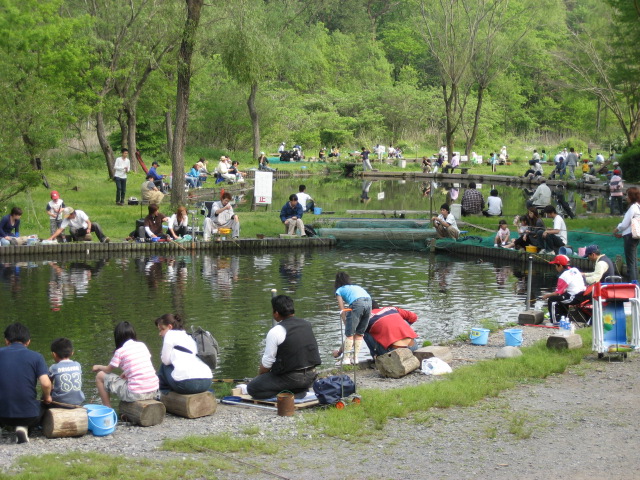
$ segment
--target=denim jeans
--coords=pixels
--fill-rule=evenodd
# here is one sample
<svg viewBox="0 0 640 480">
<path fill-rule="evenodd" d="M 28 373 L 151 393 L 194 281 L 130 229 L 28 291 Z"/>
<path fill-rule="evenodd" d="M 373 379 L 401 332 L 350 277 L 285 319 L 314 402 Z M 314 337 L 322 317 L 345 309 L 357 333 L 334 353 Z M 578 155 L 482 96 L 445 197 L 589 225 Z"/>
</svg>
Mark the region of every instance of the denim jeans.
<svg viewBox="0 0 640 480">
<path fill-rule="evenodd" d="M 124 203 L 124 200 L 126 192 L 126 187 L 127 179 L 125 178 L 114 177 L 114 178 L 116 185 L 116 203 Z"/>
<path fill-rule="evenodd" d="M 637 280 L 637 249 L 640 239 L 633 239 L 632 234 L 628 234 L 623 236 L 624 246 L 625 260 L 627 268 L 627 276 L 630 281 Z"/>
<path fill-rule="evenodd" d="M 168 393 L 169 391 L 173 391 L 179 394 L 195 394 L 207 391 L 211 387 L 212 379 L 188 379 L 180 381 L 175 381 L 171 375 L 174 369 L 173 365 L 169 365 L 161 364 L 161 366 L 157 373 L 159 380 L 159 390 L 163 393 Z"/>
<path fill-rule="evenodd" d="M 350 337 L 354 335 L 354 333 L 358 335 L 364 335 L 370 317 L 372 306 L 371 298 L 362 297 L 357 299 L 348 306 L 352 310 L 347 313 L 345 323 L 345 336 Z"/>
</svg>

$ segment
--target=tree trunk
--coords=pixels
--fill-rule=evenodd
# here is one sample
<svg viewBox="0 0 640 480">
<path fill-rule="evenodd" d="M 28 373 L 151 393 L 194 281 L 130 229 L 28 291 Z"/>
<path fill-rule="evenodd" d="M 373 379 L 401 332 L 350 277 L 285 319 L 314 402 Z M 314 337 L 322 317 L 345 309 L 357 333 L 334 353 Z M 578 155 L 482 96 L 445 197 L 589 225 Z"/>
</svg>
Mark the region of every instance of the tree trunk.
<svg viewBox="0 0 640 480">
<path fill-rule="evenodd" d="M 253 159 L 258 158 L 260 149 L 260 135 L 259 116 L 256 108 L 255 103 L 258 87 L 258 83 L 254 82 L 251 86 L 251 91 L 247 103 L 252 124 L 253 132 Z"/>
<path fill-rule="evenodd" d="M 172 155 L 173 167 L 172 165 L 173 183 L 171 202 L 173 208 L 185 204 L 184 174 L 184 151 L 186 143 L 190 89 L 191 72 L 191 64 L 195 44 L 196 34 L 198 28 L 203 0 L 186 0 L 187 8 L 187 17 L 184 28 L 178 59 L 177 72 L 178 78 L 177 82 L 176 115 Z"/>
<path fill-rule="evenodd" d="M 478 131 L 480 118 L 484 92 L 485 88 L 479 85 L 477 96 L 477 104 L 475 112 L 474 122 L 471 134 L 467 142 L 465 154 L 469 156 L 470 155 L 476 140 Z"/>
<path fill-rule="evenodd" d="M 118 123 L 120 127 L 121 135 L 121 148 L 128 148 L 128 131 L 127 122 L 123 115 L 123 111 L 119 111 L 117 118 Z"/>
<path fill-rule="evenodd" d="M 105 129 L 103 113 L 99 111 L 95 113 L 96 121 L 96 129 L 98 140 L 105 158 L 107 168 L 109 176 L 112 180 L 114 176 L 114 166 L 115 158 L 111 147 L 108 141 Z"/>
<path fill-rule="evenodd" d="M 172 116 L 169 108 L 165 113 L 165 117 L 166 139 L 166 144 L 167 154 L 171 155 L 173 148 L 173 127 Z"/>
<path fill-rule="evenodd" d="M 134 173 L 138 171 L 137 167 L 138 163 L 135 155 L 137 148 L 136 136 L 137 132 L 136 124 L 137 118 L 136 105 L 129 105 L 125 108 L 125 112 L 127 116 L 127 125 L 128 143 L 129 156 L 131 165 L 131 169 Z"/>
<path fill-rule="evenodd" d="M 601 115 L 601 111 L 602 107 L 601 100 L 598 96 L 597 98 L 597 110 L 596 115 L 595 136 L 595 140 L 598 144 L 599 143 L 600 133 Z"/>
<path fill-rule="evenodd" d="M 447 151 L 447 159 L 450 163 L 453 153 L 453 136 L 456 129 L 454 119 L 454 113 L 452 107 L 454 103 L 457 86 L 454 84 L 451 85 L 451 92 L 447 95 L 447 88 L 446 84 L 443 84 L 443 96 L 445 104 L 446 123 L 445 127 L 445 131 Z"/>
</svg>

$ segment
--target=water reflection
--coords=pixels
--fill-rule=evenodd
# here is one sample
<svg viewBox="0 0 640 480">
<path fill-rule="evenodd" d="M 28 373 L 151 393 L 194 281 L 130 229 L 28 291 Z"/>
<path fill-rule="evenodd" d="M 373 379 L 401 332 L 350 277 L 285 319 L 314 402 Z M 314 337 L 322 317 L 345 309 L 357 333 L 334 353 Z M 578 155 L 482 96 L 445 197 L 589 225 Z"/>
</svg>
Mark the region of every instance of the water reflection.
<svg viewBox="0 0 640 480">
<path fill-rule="evenodd" d="M 106 263 L 103 259 L 91 264 L 86 262 L 73 262 L 67 265 L 62 266 L 55 262 L 49 262 L 50 270 L 50 278 L 48 286 L 48 293 L 50 308 L 54 311 L 59 311 L 65 299 L 73 297 L 83 297 L 88 293 L 89 287 L 89 283 L 94 276 L 97 276 L 104 267 Z"/>
</svg>

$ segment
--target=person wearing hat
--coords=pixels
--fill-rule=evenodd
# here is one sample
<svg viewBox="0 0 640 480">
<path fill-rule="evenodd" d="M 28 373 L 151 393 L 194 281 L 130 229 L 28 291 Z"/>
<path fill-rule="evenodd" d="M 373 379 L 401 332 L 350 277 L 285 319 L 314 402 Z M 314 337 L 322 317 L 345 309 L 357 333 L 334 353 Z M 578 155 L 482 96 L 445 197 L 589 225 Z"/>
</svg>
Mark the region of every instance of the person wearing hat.
<svg viewBox="0 0 640 480">
<path fill-rule="evenodd" d="M 47 213 L 50 218 L 50 234 L 52 235 L 61 226 L 62 222 L 62 210 L 66 207 L 63 201 L 60 197 L 58 191 L 55 190 L 50 192 L 51 200 L 46 204 L 46 209 Z"/>
<path fill-rule="evenodd" d="M 623 215 L 623 191 L 624 185 L 621 176 L 621 172 L 617 167 L 614 171 L 609 183 L 610 197 L 610 212 L 612 216 L 616 214 Z"/>
<path fill-rule="evenodd" d="M 164 175 L 162 175 L 157 172 L 157 168 L 159 167 L 159 163 L 155 161 L 152 162 L 152 166 L 147 173 L 152 177 L 154 185 L 164 194 L 163 181 Z"/>
<path fill-rule="evenodd" d="M 146 176 L 146 180 L 142 183 L 141 188 L 141 197 L 143 201 L 149 204 L 160 204 L 164 198 L 164 194 L 156 185 L 153 178 L 153 176 L 150 171 Z"/>
<path fill-rule="evenodd" d="M 554 325 L 559 323 L 562 316 L 568 316 L 568 306 L 582 303 L 585 299 L 584 293 L 586 288 L 583 276 L 577 268 L 570 266 L 570 259 L 565 255 L 558 255 L 549 263 L 555 266 L 557 272 L 560 276 L 557 283 L 555 291 L 542 295 L 541 299 L 547 300 L 550 319 Z"/>
<path fill-rule="evenodd" d="M 60 235 L 68 227 L 73 241 L 84 241 L 93 231 L 101 243 L 109 243 L 109 237 L 105 236 L 99 224 L 95 222 L 91 222 L 88 216 L 84 211 L 75 209 L 71 207 L 65 207 L 62 212 L 62 222 L 60 226 L 47 240 L 52 240 Z"/>
<path fill-rule="evenodd" d="M 615 275 L 615 269 L 612 260 L 610 259 L 600 252 L 598 245 L 588 245 L 585 250 L 585 254 L 582 258 L 587 258 L 595 263 L 594 273 L 582 273 L 586 284 L 591 285 L 606 279 Z"/>
<path fill-rule="evenodd" d="M 261 151 L 259 156 L 257 160 L 259 165 L 258 168 L 259 171 L 271 172 L 275 172 L 275 169 L 268 167 L 269 162 L 267 157 L 264 151 Z"/>
<path fill-rule="evenodd" d="M 285 151 L 285 142 L 282 142 L 278 148 L 278 153 L 281 154 Z"/>
</svg>

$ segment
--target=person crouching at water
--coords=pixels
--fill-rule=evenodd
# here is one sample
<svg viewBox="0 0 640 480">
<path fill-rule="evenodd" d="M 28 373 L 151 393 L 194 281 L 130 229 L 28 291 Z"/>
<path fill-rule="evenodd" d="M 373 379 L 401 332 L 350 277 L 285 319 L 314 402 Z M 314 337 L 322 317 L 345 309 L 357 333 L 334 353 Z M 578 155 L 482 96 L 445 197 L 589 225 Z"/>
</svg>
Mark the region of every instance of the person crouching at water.
<svg viewBox="0 0 640 480">
<path fill-rule="evenodd" d="M 408 348 L 413 351 L 420 347 L 415 340 L 418 336 L 411 326 L 417 319 L 417 315 L 413 312 L 390 306 L 388 307 L 380 308 L 376 301 L 372 299 L 372 311 L 364 338 L 365 342 L 369 348 L 372 358 L 392 351 L 399 348 Z"/>
<path fill-rule="evenodd" d="M 568 316 L 568 306 L 582 303 L 586 298 L 584 295 L 586 288 L 583 276 L 577 268 L 570 266 L 570 258 L 564 255 L 557 255 L 554 259 L 548 263 L 555 265 L 557 273 L 560 274 L 555 291 L 544 295 L 541 298 L 548 301 L 548 309 L 552 323 L 558 324 L 562 316 Z"/>
<path fill-rule="evenodd" d="M 197 346 L 195 341 L 184 329 L 184 323 L 180 315 L 165 314 L 155 319 L 155 324 L 159 331 L 159 335 L 164 339 L 161 354 L 161 366 L 157 373 L 159 380 L 159 389 L 161 393 L 168 394 L 171 390 L 180 394 L 195 394 L 207 391 L 210 387 L 213 376 L 211 370 L 197 355 Z"/>
<path fill-rule="evenodd" d="M 344 272 L 338 272 L 334 284 L 336 291 L 335 293 L 340 311 L 345 324 L 345 338 L 343 364 L 357 364 L 358 353 L 359 353 L 371 313 L 372 305 L 371 297 L 364 288 L 353 284 L 348 274 Z M 344 307 L 347 305 L 348 309 Z"/>
<path fill-rule="evenodd" d="M 437 238 L 445 238 L 450 237 L 456 239 L 458 238 L 460 233 L 454 216 L 450 212 L 450 208 L 448 204 L 441 204 L 440 215 L 432 217 L 432 222 L 437 232 Z"/>
</svg>

